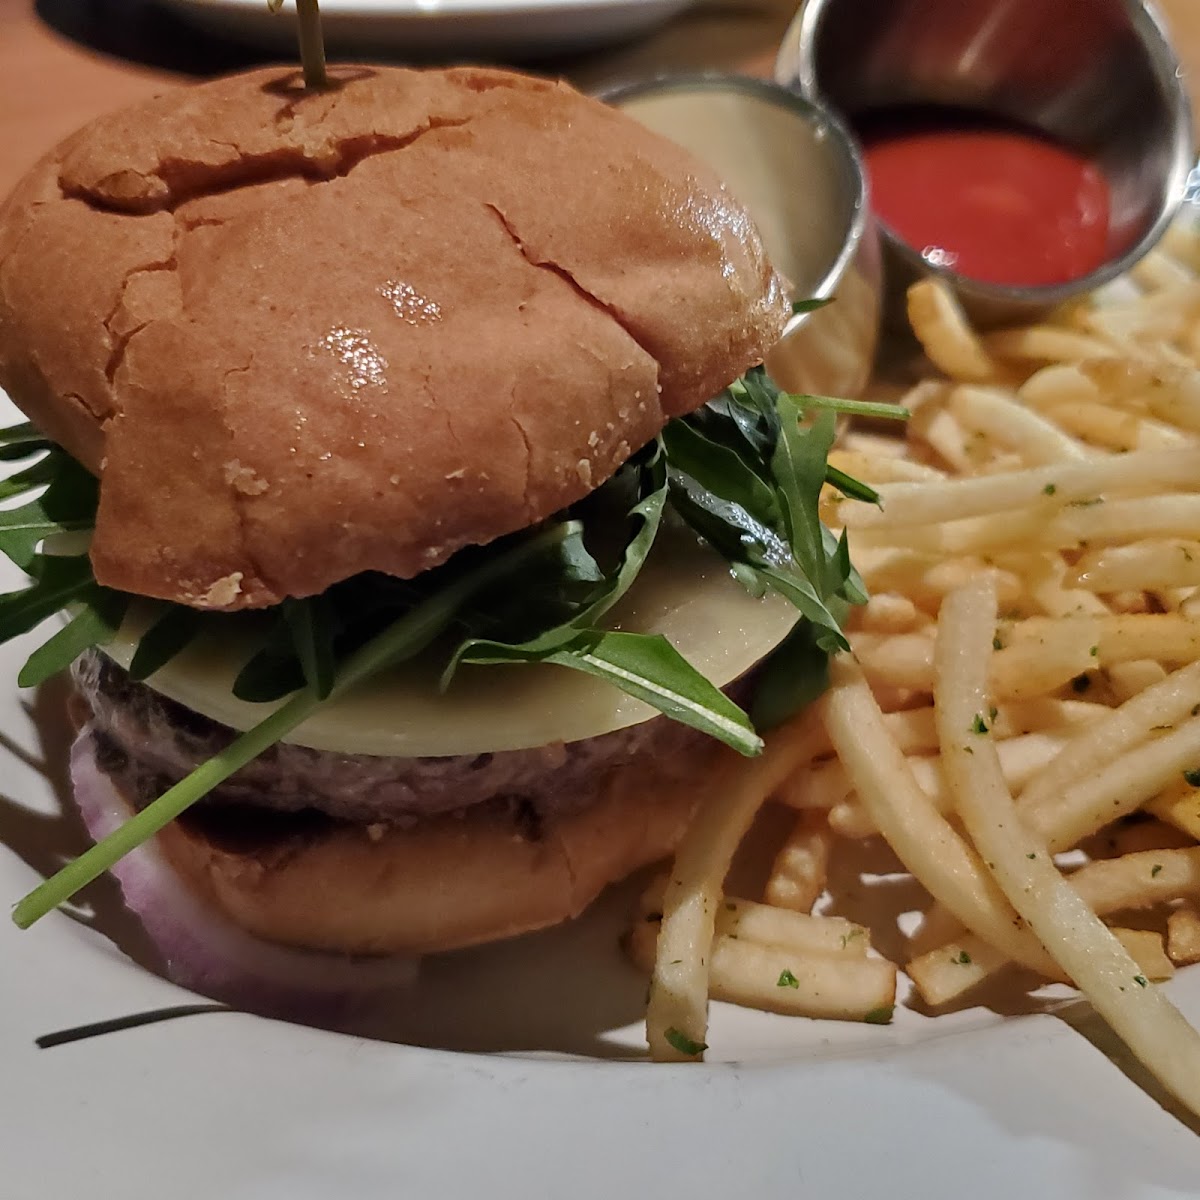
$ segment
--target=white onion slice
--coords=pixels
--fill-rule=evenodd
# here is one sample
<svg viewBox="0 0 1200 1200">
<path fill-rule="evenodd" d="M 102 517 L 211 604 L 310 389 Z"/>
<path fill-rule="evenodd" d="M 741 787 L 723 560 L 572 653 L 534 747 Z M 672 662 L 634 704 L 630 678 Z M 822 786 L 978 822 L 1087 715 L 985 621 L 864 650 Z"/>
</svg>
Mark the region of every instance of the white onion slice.
<svg viewBox="0 0 1200 1200">
<path fill-rule="evenodd" d="M 406 957 L 354 957 L 292 949 L 257 939 L 207 907 L 187 888 L 151 841 L 128 854 L 113 869 L 127 907 L 138 917 L 161 954 L 168 977 L 177 984 L 240 1009 L 331 1027 L 345 1025 L 367 1000 L 377 1001 L 383 994 L 411 988 L 419 960 Z M 97 761 L 95 741 L 90 726 L 84 726 L 71 749 L 70 767 L 76 802 L 90 835 L 99 842 L 133 814 Z"/>
</svg>

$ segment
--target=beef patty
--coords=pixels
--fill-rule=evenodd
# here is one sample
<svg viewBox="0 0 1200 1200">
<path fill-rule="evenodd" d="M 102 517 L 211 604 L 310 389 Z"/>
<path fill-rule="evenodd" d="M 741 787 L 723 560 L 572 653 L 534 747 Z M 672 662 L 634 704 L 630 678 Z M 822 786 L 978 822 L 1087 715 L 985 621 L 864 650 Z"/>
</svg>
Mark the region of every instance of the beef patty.
<svg viewBox="0 0 1200 1200">
<path fill-rule="evenodd" d="M 469 755 L 407 758 L 334 753 L 278 742 L 211 792 L 201 805 L 265 808 L 286 813 L 320 813 L 338 820 L 360 823 L 410 824 L 419 818 L 461 811 L 481 803 L 504 799 L 530 820 L 585 807 L 599 796 L 610 772 L 640 757 L 659 765 L 705 751 L 714 744 L 705 735 L 660 716 L 634 726 L 589 739 L 526 749 Z M 84 653 L 73 669 L 76 686 L 92 710 L 99 765 L 128 799 L 141 808 L 229 744 L 237 733 L 138 682 L 100 651 Z"/>
</svg>

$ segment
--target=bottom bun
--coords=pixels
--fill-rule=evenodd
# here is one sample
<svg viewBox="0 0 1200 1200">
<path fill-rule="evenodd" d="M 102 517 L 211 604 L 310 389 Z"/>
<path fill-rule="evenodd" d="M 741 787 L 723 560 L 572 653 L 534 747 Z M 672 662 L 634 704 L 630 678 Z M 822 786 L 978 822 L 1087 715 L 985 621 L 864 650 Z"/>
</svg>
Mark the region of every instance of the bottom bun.
<svg viewBox="0 0 1200 1200">
<path fill-rule="evenodd" d="M 161 852 L 190 887 L 208 904 L 257 937 L 292 947 L 357 954 L 422 954 L 470 946 L 550 926 L 579 915 L 606 886 L 671 853 L 682 835 L 699 793 L 699 774 L 665 780 L 643 761 L 617 770 L 599 800 L 582 810 L 545 819 L 536 831 L 523 830 L 505 806 L 481 805 L 462 814 L 423 820 L 408 828 L 336 825 L 318 833 L 286 837 L 250 850 L 229 848 L 194 824 L 178 821 L 158 835 Z M 707 756 L 691 770 L 706 768 Z"/>
</svg>

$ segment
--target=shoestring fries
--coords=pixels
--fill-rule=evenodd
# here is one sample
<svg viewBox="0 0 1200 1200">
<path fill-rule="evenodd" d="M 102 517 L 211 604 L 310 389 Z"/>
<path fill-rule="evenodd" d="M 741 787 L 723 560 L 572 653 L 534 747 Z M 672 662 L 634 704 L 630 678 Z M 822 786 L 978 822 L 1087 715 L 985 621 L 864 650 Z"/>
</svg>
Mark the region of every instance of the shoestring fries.
<svg viewBox="0 0 1200 1200">
<path fill-rule="evenodd" d="M 1200 1040 L 1154 983 L 1200 960 L 1200 233 L 1181 224 L 1124 280 L 1029 327 L 979 332 L 941 282 L 927 278 L 911 287 L 907 303 L 927 376 L 906 391 L 888 383 L 879 393 L 913 410 L 903 436 L 851 428 L 830 460 L 878 488 L 881 508 L 849 502 L 828 488 L 821 505 L 826 522 L 849 531 L 851 552 L 872 596 L 850 622 L 852 651 L 832 663 L 830 689 L 809 712 L 772 734 L 762 760 L 726 763 L 714 775 L 669 874 L 644 897 L 629 937 L 630 954 L 653 976 L 647 1034 L 654 1058 L 693 1059 L 703 1054 L 709 997 L 790 1014 L 888 1022 L 897 978 L 932 1010 L 972 1003 L 974 991 L 1016 963 L 1028 969 L 1011 987 L 1071 980 L 1166 1087 L 1200 1114 Z M 920 915 L 885 912 L 876 933 L 843 917 L 843 887 L 865 888 L 881 839 L 923 892 Z M 739 844 L 764 803 L 793 810 L 760 896 L 726 897 L 724 879 Z M 872 945 L 887 946 L 897 961 L 887 963 Z"/>
</svg>

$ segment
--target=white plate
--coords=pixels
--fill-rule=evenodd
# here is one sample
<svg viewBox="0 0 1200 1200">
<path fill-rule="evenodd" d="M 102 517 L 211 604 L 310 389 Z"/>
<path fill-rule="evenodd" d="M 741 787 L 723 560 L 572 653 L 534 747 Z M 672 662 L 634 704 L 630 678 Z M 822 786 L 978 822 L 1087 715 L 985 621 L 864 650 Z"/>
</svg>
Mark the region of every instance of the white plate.
<svg viewBox="0 0 1200 1200">
<path fill-rule="evenodd" d="M 634 38 L 664 23 L 697 0 L 321 0 L 323 26 L 329 49 L 342 52 L 355 50 L 363 54 L 444 55 L 490 54 L 518 60 L 577 51 Z M 289 3 L 280 13 L 269 13 L 265 0 L 162 0 L 187 19 L 213 31 L 272 48 L 295 50 L 295 10 Z"/>
<path fill-rule="evenodd" d="M 93 887 L 76 915 L 54 914 L 26 933 L 0 920 L 0 1195 L 5 1200 L 343 1200 L 523 1200 L 544 1197 L 842 1200 L 882 1196 L 928 1200 L 1179 1200 L 1196 1195 L 1196 1136 L 1104 1055 L 1111 1041 L 1079 1004 L 1048 1014 L 1001 1017 L 985 1007 L 934 1020 L 901 1007 L 891 1028 L 785 1019 L 716 1004 L 710 1034 L 714 1062 L 669 1068 L 637 1061 L 644 982 L 621 960 L 616 944 L 630 896 L 618 890 L 574 926 L 433 962 L 407 1003 L 371 1022 L 389 1041 L 331 1033 L 224 1011 L 207 1012 L 40 1050 L 38 1035 L 197 1000 L 138 965 L 146 950 L 108 880 Z M 12 903 L 85 841 L 62 792 L 66 733 L 60 687 L 20 696 L 12 682 L 30 642 L 0 648 L 0 902 Z M 880 857 L 874 880 L 845 911 L 865 918 L 873 906 L 903 907 L 906 886 Z M 1194 1019 L 1200 1017 L 1200 968 L 1183 972 L 1171 991 Z M 1020 992 L 992 996 L 997 1009 L 1021 1007 Z M 20 574 L 4 564 L 0 590 L 20 586 Z M 0 396 L 0 425 L 13 414 Z"/>
</svg>

